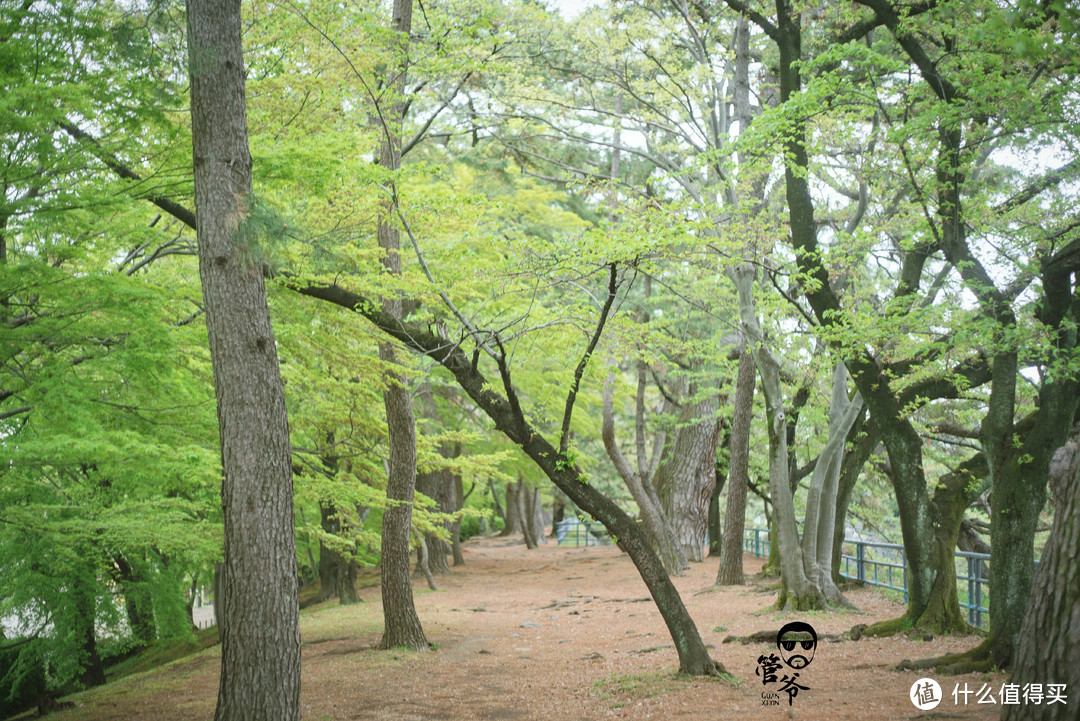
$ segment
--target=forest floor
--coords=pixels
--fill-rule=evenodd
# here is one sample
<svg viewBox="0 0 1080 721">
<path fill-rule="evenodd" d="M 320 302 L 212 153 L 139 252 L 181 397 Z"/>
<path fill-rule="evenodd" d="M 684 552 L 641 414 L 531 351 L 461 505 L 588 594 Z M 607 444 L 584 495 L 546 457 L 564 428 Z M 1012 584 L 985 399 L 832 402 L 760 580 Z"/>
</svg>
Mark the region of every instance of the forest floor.
<svg viewBox="0 0 1080 721">
<path fill-rule="evenodd" d="M 904 607 L 871 588 L 847 589 L 860 612 L 780 613 L 773 608 L 775 585 L 755 577 L 763 561 L 746 555 L 747 585 L 710 590 L 719 561 L 711 558 L 674 580 L 714 657 L 738 680 L 681 678 L 674 649 L 662 620 L 628 557 L 613 547 L 557 547 L 553 542 L 529 552 L 518 539 L 484 538 L 465 542 L 465 565 L 437 579 L 441 590 L 430 592 L 421 578 L 414 582 L 417 609 L 429 639 L 438 646 L 434 653 L 374 650 L 382 629 L 379 588 L 362 589 L 364 603 L 344 608 L 329 602 L 302 612 L 302 714 L 305 721 L 336 721 L 340 719 L 583 721 L 594 719 L 793 719 L 829 721 L 930 718 L 997 719 L 998 705 L 953 703 L 954 685 L 976 691 L 989 686 L 995 699 L 1006 677 L 998 673 L 949 677 L 893 669 L 901 661 L 969 649 L 980 640 L 973 636 L 918 641 L 898 638 L 820 643 L 811 664 L 800 671 L 801 690 L 789 706 L 787 693 L 779 693 L 780 705 L 763 707 L 763 693 L 780 691 L 778 681 L 765 686 L 756 674 L 758 656 L 776 651 L 775 643 L 723 643 L 724 637 L 776 630 L 791 619 L 809 622 L 819 634 L 839 634 L 857 625 L 900 616 Z M 218 682 L 220 646 L 69 698 L 77 707 L 52 716 L 57 721 L 184 721 L 213 718 Z M 934 711 L 919 711 L 908 698 L 913 683 L 925 675 L 938 680 L 944 699 Z"/>
</svg>

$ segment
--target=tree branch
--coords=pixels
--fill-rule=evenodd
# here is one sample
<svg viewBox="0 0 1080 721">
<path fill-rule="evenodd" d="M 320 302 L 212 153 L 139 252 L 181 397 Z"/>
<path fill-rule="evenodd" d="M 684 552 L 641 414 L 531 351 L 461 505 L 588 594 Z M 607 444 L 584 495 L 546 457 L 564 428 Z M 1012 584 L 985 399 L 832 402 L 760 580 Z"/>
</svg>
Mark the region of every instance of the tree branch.
<svg viewBox="0 0 1080 721">
<path fill-rule="evenodd" d="M 562 455 L 567 452 L 569 441 L 569 429 L 574 405 L 582 376 L 602 333 L 616 296 L 617 284 L 617 263 L 610 263 L 608 293 L 603 306 L 593 335 L 575 370 L 573 382 L 567 396 L 560 434 L 559 450 Z"/>
</svg>

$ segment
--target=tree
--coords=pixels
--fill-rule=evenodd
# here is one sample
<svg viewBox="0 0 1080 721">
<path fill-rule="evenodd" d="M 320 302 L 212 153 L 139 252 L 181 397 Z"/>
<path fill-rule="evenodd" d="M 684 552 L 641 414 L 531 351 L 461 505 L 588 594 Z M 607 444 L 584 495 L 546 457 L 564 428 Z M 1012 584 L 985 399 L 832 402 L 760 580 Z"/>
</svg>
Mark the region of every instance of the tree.
<svg viewBox="0 0 1080 721">
<path fill-rule="evenodd" d="M 1080 447 L 1073 439 L 1056 452 L 1049 469 L 1049 481 L 1055 501 L 1055 516 L 1033 585 L 1033 595 L 1019 631 L 1010 683 L 1025 687 L 1030 684 L 1064 684 L 1066 690 L 1080 688 L 1080 646 L 1075 642 L 1080 604 L 1080 575 L 1075 560 L 1080 549 Z M 1070 710 L 1067 704 L 1056 703 L 1037 707 L 1005 705 L 1002 712 L 1002 721 L 1036 718 L 1040 721 L 1064 721 L 1074 716 L 1075 709 Z"/>
<path fill-rule="evenodd" d="M 384 617 L 384 634 L 379 646 L 386 648 L 402 646 L 416 650 L 428 650 L 428 644 L 413 603 L 410 564 L 410 539 L 416 479 L 416 456 L 415 421 L 409 389 L 403 373 L 391 369 L 397 364 L 396 351 L 391 343 L 384 341 L 379 344 L 379 358 L 388 365 L 384 398 L 389 436 L 387 499 L 391 504 L 384 513 L 382 532 L 381 586 Z M 409 36 L 412 25 L 412 0 L 395 0 L 391 25 L 401 47 L 402 57 L 389 76 L 388 83 L 393 100 L 389 107 L 380 109 L 381 135 L 380 165 L 388 172 L 400 169 L 402 136 L 401 126 L 405 112 L 404 91 L 407 67 Z M 386 252 L 383 263 L 391 275 L 401 275 L 399 232 L 392 216 L 397 206 L 396 190 L 392 190 L 377 230 L 379 246 Z M 397 319 L 404 317 L 401 298 L 389 297 L 382 300 L 384 312 Z"/>
<path fill-rule="evenodd" d="M 717 585 L 740 585 L 744 582 L 742 561 L 743 553 L 743 536 L 747 493 L 749 482 L 749 446 L 756 374 L 754 361 L 745 338 L 739 352 L 738 370 L 735 387 L 734 407 L 730 445 L 728 492 L 720 564 L 716 581 Z"/>
<path fill-rule="evenodd" d="M 521 400 L 508 368 L 506 351 L 497 331 L 480 331 L 456 312 L 464 327 L 463 331 L 477 343 L 474 363 L 458 344 L 448 344 L 432 332 L 396 318 L 372 305 L 365 297 L 342 287 L 315 283 L 297 285 L 298 292 L 355 310 L 392 337 L 439 363 L 451 373 L 462 389 L 508 438 L 521 447 L 523 451 L 574 503 L 605 525 L 610 534 L 620 540 L 638 569 L 671 633 L 683 672 L 693 675 L 715 675 L 723 672 L 723 666 L 711 659 L 694 624 L 649 540 L 639 526 L 613 502 L 585 481 L 570 449 L 568 431 L 583 374 L 600 338 L 618 291 L 618 274 L 616 264 L 609 265 L 609 280 L 602 309 L 586 350 L 575 366 L 561 421 L 561 438 L 558 449 L 531 424 L 523 411 Z M 495 391 L 478 365 L 481 352 L 493 357 L 502 386 L 503 394 Z"/>
<path fill-rule="evenodd" d="M 219 420 L 223 473 L 222 497 L 225 531 L 223 597 L 221 678 L 215 720 L 266 719 L 298 720 L 300 716 L 300 646 L 290 446 L 285 401 L 263 279 L 263 268 L 255 247 L 260 239 L 245 217 L 252 211 L 251 161 L 247 140 L 240 1 L 188 0 L 187 9 L 195 195 L 200 268 Z"/>
</svg>

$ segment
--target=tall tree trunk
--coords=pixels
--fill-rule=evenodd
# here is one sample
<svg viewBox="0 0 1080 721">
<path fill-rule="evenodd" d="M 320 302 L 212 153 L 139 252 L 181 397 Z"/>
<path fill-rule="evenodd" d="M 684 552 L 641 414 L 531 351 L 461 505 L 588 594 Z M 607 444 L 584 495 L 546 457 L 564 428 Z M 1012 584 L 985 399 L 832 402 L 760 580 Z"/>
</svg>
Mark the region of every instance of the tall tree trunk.
<svg viewBox="0 0 1080 721">
<path fill-rule="evenodd" d="M 128 622 L 136 642 L 140 645 L 149 645 L 157 638 L 157 630 L 153 613 L 152 597 L 148 585 L 148 580 L 145 576 L 145 559 L 137 559 L 132 564 L 123 553 L 116 553 L 113 559 L 116 571 L 115 575 L 123 594 Z"/>
<path fill-rule="evenodd" d="M 782 583 L 777 605 L 782 608 L 802 610 L 825 607 L 829 602 L 822 589 L 807 574 L 803 551 L 800 543 L 791 488 L 787 438 L 787 426 L 779 363 L 764 344 L 752 297 L 755 267 L 747 262 L 730 272 L 739 296 L 740 328 L 752 350 L 755 364 L 762 381 L 762 389 L 765 400 L 769 443 L 769 484 L 773 510 L 774 549 L 778 549 Z"/>
<path fill-rule="evenodd" d="M 532 522 L 531 518 L 532 514 L 533 489 L 529 488 L 523 478 L 520 474 L 515 497 L 521 532 L 527 548 L 531 550 L 536 548 L 537 544 L 531 526 Z"/>
<path fill-rule="evenodd" d="M 187 12 L 195 194 L 199 264 L 218 412 L 223 470 L 222 500 L 224 519 L 224 601 L 221 676 L 215 720 L 268 719 L 299 721 L 300 645 L 291 459 L 286 407 L 255 232 L 244 224 L 252 202 L 251 157 L 248 149 L 239 0 L 187 0 Z"/>
<path fill-rule="evenodd" d="M 319 575 L 321 584 L 320 591 L 310 603 L 317 603 L 336 597 L 342 606 L 360 602 L 356 586 L 357 564 L 350 554 L 342 553 L 320 541 Z M 336 536 L 341 534 L 343 525 L 333 502 L 320 502 L 321 527 L 324 532 Z"/>
<path fill-rule="evenodd" d="M 843 543 L 846 537 L 846 520 L 852 494 L 862 470 L 868 460 L 880 443 L 880 437 L 873 419 L 867 420 L 865 410 L 848 434 L 847 443 L 852 446 L 852 450 L 844 455 L 838 485 L 832 544 L 832 568 L 833 582 L 839 584 L 841 579 Z"/>
<path fill-rule="evenodd" d="M 717 417 L 718 403 L 716 396 L 711 396 L 688 407 L 680 418 L 680 428 L 673 441 L 666 447 L 653 483 L 682 551 L 688 560 L 698 562 L 704 561 L 704 546 L 709 500 L 716 482 L 715 473 L 716 452 L 722 428 Z"/>
<path fill-rule="evenodd" d="M 1030 684 L 1043 684 L 1044 694 L 1048 692 L 1048 684 L 1064 684 L 1063 693 L 1068 696 L 1067 704 L 1003 705 L 1001 721 L 1070 721 L 1076 718 L 1076 690 L 1080 688 L 1080 567 L 1075 560 L 1080 557 L 1080 448 L 1074 439 L 1055 454 L 1049 468 L 1049 480 L 1055 503 L 1054 521 L 1035 578 L 1031 602 L 1018 631 L 1011 682 L 1023 688 Z"/>
<path fill-rule="evenodd" d="M 456 509 L 454 505 L 454 475 L 448 468 L 439 468 L 435 470 L 417 474 L 417 490 L 436 502 L 438 510 L 443 513 L 453 513 Z M 426 436 L 437 437 L 443 430 L 430 380 L 425 379 L 417 394 L 419 403 L 425 417 L 424 427 Z M 422 537 L 427 549 L 429 569 L 433 574 L 447 574 L 451 571 L 447 558 L 450 548 L 447 542 L 434 533 L 427 533 Z M 441 458 L 450 459 L 456 456 L 455 447 L 448 443 L 444 442 L 439 444 L 438 451 Z M 451 525 L 447 522 L 443 524 L 444 530 L 449 533 Z"/>
<path fill-rule="evenodd" d="M 754 361 L 744 337 L 739 359 L 730 442 L 728 493 L 724 524 L 724 535 L 720 564 L 716 581 L 717 585 L 740 585 L 744 582 L 743 559 L 743 542 L 746 500 L 749 482 L 749 448 L 756 375 Z"/>
<path fill-rule="evenodd" d="M 387 499 L 391 505 L 384 511 L 382 531 L 381 586 L 384 617 L 384 635 L 379 645 L 383 648 L 404 647 L 416 650 L 428 650 L 428 644 L 415 609 L 410 574 L 410 537 L 412 522 L 412 506 L 415 496 L 416 468 L 415 420 L 409 391 L 402 371 L 388 370 L 386 374 L 387 386 L 383 393 L 389 433 L 389 468 L 387 486 Z M 409 40 L 412 24 L 412 0 L 394 0 L 392 26 L 401 57 L 388 78 L 388 87 L 391 104 L 379 115 L 384 124 L 379 129 L 382 138 L 380 163 L 388 172 L 400 169 L 402 125 L 405 111 L 404 90 Z M 377 228 L 379 245 L 385 252 L 383 262 L 389 274 L 401 276 L 400 239 L 392 215 L 396 209 L 396 190 L 394 197 L 388 200 Z M 400 321 L 403 317 L 403 304 L 399 297 L 382 299 L 382 312 Z M 390 342 L 381 342 L 378 354 L 388 369 L 397 365 L 396 350 Z"/>
<path fill-rule="evenodd" d="M 96 607 L 95 580 L 91 571 L 78 568 L 70 579 L 69 592 L 74 609 L 73 620 L 74 632 L 80 645 L 79 652 L 81 668 L 78 680 L 85 687 L 99 686 L 105 683 L 104 666 L 96 645 Z"/>
<path fill-rule="evenodd" d="M 461 517 L 457 516 L 451 525 L 451 547 L 454 566 L 462 566 L 465 564 L 461 542 Z M 460 474 L 454 474 L 454 511 L 459 513 L 464 507 L 464 491 L 463 480 Z"/>
<path fill-rule="evenodd" d="M 555 538 L 557 535 L 558 524 L 564 520 L 566 504 L 564 495 L 556 489 L 553 494 L 552 511 L 552 518 L 553 516 L 550 538 Z"/>
<path fill-rule="evenodd" d="M 519 511 L 520 506 L 518 496 L 520 491 L 519 484 L 512 482 L 507 482 L 505 490 L 505 504 L 504 527 L 500 533 L 500 537 L 508 537 L 521 532 L 521 515 Z"/>
<path fill-rule="evenodd" d="M 545 523 L 541 495 L 541 489 L 537 487 L 526 492 L 526 531 L 531 538 L 534 546 L 543 545 L 547 543 L 545 531 Z"/>
<path fill-rule="evenodd" d="M 847 388 L 848 374 L 844 363 L 837 363 L 834 369 L 829 414 L 828 438 L 818 457 L 807 496 L 802 537 L 803 563 L 808 579 L 820 589 L 829 603 L 849 605 L 833 581 L 832 572 L 832 545 L 838 488 L 845 443 L 851 429 L 862 414 L 863 406 L 861 397 L 856 390 L 854 399 L 848 400 Z"/>
</svg>

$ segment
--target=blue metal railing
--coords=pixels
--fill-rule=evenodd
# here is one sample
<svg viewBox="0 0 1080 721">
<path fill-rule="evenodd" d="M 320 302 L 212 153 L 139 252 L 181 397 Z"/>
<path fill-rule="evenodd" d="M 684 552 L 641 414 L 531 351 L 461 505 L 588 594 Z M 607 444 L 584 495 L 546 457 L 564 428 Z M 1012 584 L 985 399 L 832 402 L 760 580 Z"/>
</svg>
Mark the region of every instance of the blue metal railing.
<svg viewBox="0 0 1080 721">
<path fill-rule="evenodd" d="M 842 550 L 840 576 L 901 593 L 905 605 L 908 601 L 907 577 L 908 569 L 905 552 L 902 545 L 846 539 Z M 982 628 L 989 617 L 988 594 L 984 587 L 988 587 L 987 565 L 991 557 L 987 554 L 956 551 L 956 577 L 958 585 L 959 606 L 967 610 L 969 623 Z M 743 546 L 745 551 L 759 557 L 768 556 L 770 548 L 768 529 L 748 528 L 744 532 Z"/>
<path fill-rule="evenodd" d="M 600 523 L 595 521 L 583 521 L 572 517 L 556 524 L 556 537 L 558 545 L 565 545 L 578 547 L 583 546 L 611 545 L 611 540 L 608 536 L 606 528 Z"/>
</svg>

